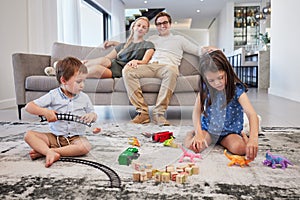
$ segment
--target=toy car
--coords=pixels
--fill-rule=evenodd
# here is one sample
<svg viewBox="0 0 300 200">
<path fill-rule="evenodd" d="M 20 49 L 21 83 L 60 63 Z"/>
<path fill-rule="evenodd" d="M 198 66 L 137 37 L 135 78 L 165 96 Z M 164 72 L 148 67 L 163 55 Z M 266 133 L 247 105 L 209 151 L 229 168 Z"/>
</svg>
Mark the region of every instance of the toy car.
<svg viewBox="0 0 300 200">
<path fill-rule="evenodd" d="M 137 159 L 138 158 L 140 154 L 138 153 L 138 149 L 133 147 L 130 147 L 128 148 L 123 152 L 119 155 L 118 160 L 119 164 L 122 165 L 127 165 L 127 166 L 131 164 L 131 162 L 133 159 Z"/>
<path fill-rule="evenodd" d="M 166 140 L 171 138 L 172 135 L 173 137 L 173 132 L 165 131 L 164 132 L 160 132 L 154 133 L 152 137 L 153 141 L 160 142 L 164 142 Z"/>
</svg>

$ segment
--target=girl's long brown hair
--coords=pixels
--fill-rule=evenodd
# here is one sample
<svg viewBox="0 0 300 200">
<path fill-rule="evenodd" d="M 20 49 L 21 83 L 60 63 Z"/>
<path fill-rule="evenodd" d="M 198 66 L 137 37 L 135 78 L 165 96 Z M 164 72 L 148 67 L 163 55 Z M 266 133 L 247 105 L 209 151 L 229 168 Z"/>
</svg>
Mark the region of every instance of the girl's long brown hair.
<svg viewBox="0 0 300 200">
<path fill-rule="evenodd" d="M 203 55 L 200 59 L 200 79 L 199 88 L 201 103 L 201 112 L 203 113 L 206 109 L 212 102 L 216 92 L 216 90 L 209 85 L 205 77 L 205 73 L 209 71 L 212 72 L 224 71 L 225 73 L 226 82 L 225 89 L 226 101 L 226 105 L 223 106 L 225 106 L 232 100 L 235 94 L 236 84 L 236 83 L 240 83 L 244 85 L 246 89 L 247 87 L 238 77 L 234 71 L 233 68 L 227 58 L 223 53 L 221 50 L 216 50 L 209 53 L 207 53 Z M 205 103 L 206 98 L 207 102 Z"/>
</svg>

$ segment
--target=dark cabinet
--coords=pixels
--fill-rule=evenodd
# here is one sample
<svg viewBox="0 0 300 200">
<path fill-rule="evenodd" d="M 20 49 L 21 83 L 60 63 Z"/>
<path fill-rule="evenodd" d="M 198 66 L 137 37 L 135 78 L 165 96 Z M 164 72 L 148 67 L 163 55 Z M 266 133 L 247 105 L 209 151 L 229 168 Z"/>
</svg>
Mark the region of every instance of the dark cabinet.
<svg viewBox="0 0 300 200">
<path fill-rule="evenodd" d="M 234 10 L 234 43 L 235 49 L 246 45 L 257 45 L 259 42 L 258 38 L 259 32 L 259 23 L 255 18 L 255 14 L 260 11 L 260 6 L 241 6 L 239 7 L 235 7 Z"/>
</svg>

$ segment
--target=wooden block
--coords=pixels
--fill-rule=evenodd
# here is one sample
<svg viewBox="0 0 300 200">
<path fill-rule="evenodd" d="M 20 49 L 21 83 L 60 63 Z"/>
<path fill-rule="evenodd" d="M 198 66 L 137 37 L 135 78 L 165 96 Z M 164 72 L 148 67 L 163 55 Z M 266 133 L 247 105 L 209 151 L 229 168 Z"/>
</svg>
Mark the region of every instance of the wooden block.
<svg viewBox="0 0 300 200">
<path fill-rule="evenodd" d="M 152 170 L 148 169 L 145 170 L 148 180 L 149 179 L 151 179 L 153 177 L 152 172 Z"/>
<path fill-rule="evenodd" d="M 161 174 L 161 182 L 169 182 L 170 180 L 170 173 L 166 172 L 165 172 Z"/>
<path fill-rule="evenodd" d="M 188 166 L 191 167 L 195 166 L 195 163 L 188 163 Z"/>
<path fill-rule="evenodd" d="M 197 174 L 199 174 L 199 170 L 200 172 L 199 167 L 200 166 L 193 166 L 192 169 L 192 173 L 196 175 Z"/>
<path fill-rule="evenodd" d="M 146 172 L 140 172 L 140 181 L 143 182 L 148 180 Z"/>
<path fill-rule="evenodd" d="M 161 172 L 156 172 L 154 176 L 155 182 L 161 182 Z"/>
<path fill-rule="evenodd" d="M 178 174 L 178 172 L 174 171 L 175 172 L 171 172 L 171 179 L 172 181 L 176 181 L 176 177 Z"/>
<path fill-rule="evenodd" d="M 185 167 L 185 173 L 186 171 L 187 175 L 191 176 L 193 173 L 192 172 L 192 168 L 191 167 L 187 167 L 186 169 Z"/>
<path fill-rule="evenodd" d="M 176 183 L 181 183 L 181 184 L 185 182 L 185 179 L 184 174 L 178 174 L 176 177 Z"/>
<path fill-rule="evenodd" d="M 166 168 L 166 172 L 171 172 L 175 171 L 175 170 L 174 166 L 167 166 Z"/>
<path fill-rule="evenodd" d="M 140 180 L 140 172 L 135 171 L 134 173 L 133 171 L 133 181 L 135 182 L 139 182 Z"/>
<path fill-rule="evenodd" d="M 146 164 L 146 169 L 152 169 L 152 165 L 150 164 Z"/>
<path fill-rule="evenodd" d="M 156 173 L 160 171 L 157 169 L 152 169 L 152 175 L 154 178 L 155 174 Z"/>
</svg>

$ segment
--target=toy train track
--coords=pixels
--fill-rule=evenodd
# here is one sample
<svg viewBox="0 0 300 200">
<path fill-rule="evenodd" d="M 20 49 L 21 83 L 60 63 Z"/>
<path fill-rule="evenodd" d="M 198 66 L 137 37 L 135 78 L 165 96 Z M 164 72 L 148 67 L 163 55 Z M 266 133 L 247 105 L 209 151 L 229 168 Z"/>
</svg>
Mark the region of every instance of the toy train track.
<svg viewBox="0 0 300 200">
<path fill-rule="evenodd" d="M 59 120 L 72 121 L 83 124 L 89 127 L 91 127 L 93 122 L 89 123 L 87 123 L 82 120 L 81 121 L 81 116 L 74 115 L 69 113 L 56 113 L 57 119 Z M 47 120 L 45 116 L 44 116 L 38 116 L 41 118 L 40 122 L 48 121 Z"/>
<path fill-rule="evenodd" d="M 110 168 L 102 164 L 96 162 L 80 159 L 66 157 L 62 157 L 58 160 L 64 162 L 72 162 L 87 165 L 93 167 L 102 171 L 108 176 L 111 184 L 110 183 L 110 187 L 115 188 L 120 188 L 121 186 L 121 182 L 120 178 L 116 172 Z"/>
</svg>

